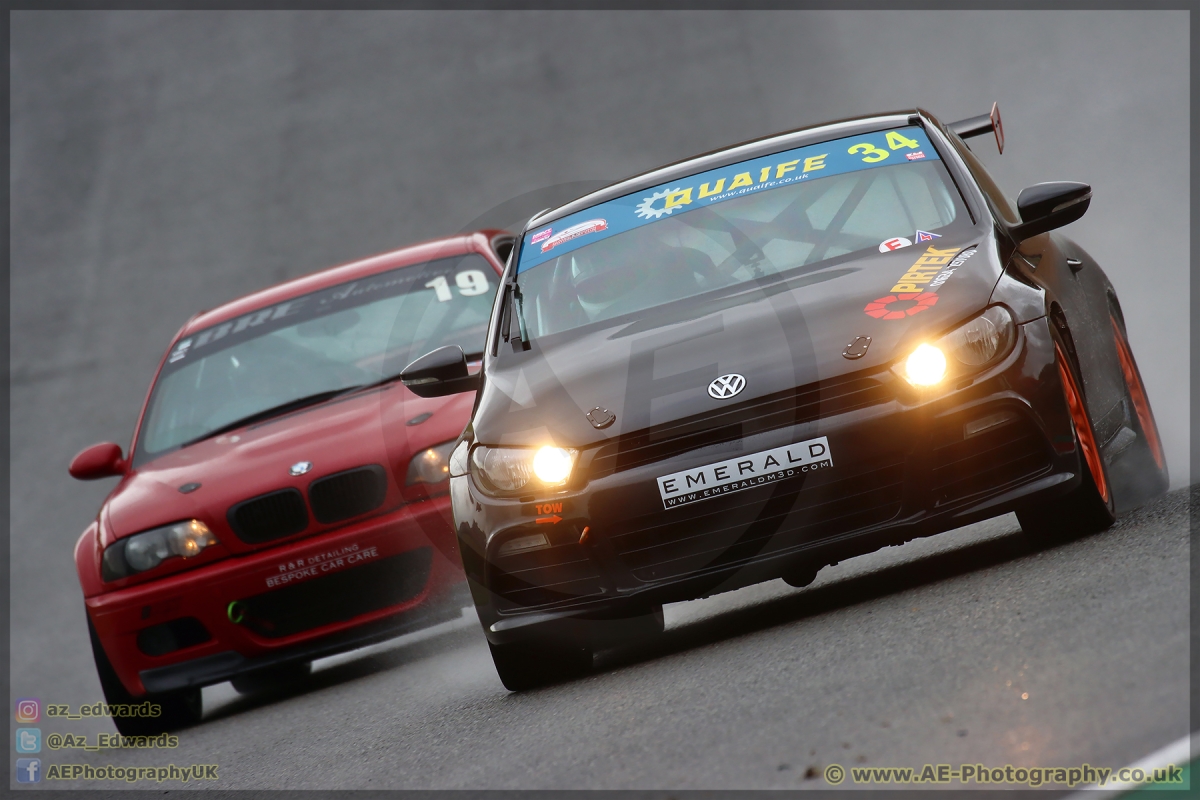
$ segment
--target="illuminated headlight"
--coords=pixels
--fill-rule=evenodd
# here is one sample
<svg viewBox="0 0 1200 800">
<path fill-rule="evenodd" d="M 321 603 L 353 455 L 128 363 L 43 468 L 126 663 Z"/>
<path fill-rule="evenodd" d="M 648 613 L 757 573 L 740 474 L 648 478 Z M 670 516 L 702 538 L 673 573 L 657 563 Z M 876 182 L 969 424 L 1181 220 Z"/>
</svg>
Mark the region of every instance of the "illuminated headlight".
<svg viewBox="0 0 1200 800">
<path fill-rule="evenodd" d="M 938 347 L 924 343 L 916 348 L 904 362 L 904 377 L 915 386 L 931 386 L 940 382 L 946 374 L 947 361 L 944 354 Z"/>
<path fill-rule="evenodd" d="M 953 376 L 974 371 L 1006 355 L 1015 339 L 1015 324 L 1009 312 L 1003 306 L 994 306 L 932 343 L 921 343 L 894 369 L 912 385 L 923 388 L 936 385 L 948 376 Z"/>
<path fill-rule="evenodd" d="M 493 495 L 513 495 L 562 486 L 569 480 L 578 454 L 576 450 L 547 446 L 539 448 L 485 447 L 480 445 L 471 454 L 470 471 L 482 489 Z"/>
<path fill-rule="evenodd" d="M 102 577 L 106 582 L 152 569 L 169 559 L 177 557 L 188 558 L 197 555 L 207 547 L 218 543 L 217 539 L 203 522 L 193 519 L 146 531 L 118 541 L 106 548 L 102 561 Z"/>
<path fill-rule="evenodd" d="M 421 451 L 411 459 L 407 472 L 406 485 L 413 485 L 419 483 L 435 484 L 447 480 L 449 476 L 449 461 L 450 455 L 454 448 L 455 441 L 450 441 Z"/>
</svg>

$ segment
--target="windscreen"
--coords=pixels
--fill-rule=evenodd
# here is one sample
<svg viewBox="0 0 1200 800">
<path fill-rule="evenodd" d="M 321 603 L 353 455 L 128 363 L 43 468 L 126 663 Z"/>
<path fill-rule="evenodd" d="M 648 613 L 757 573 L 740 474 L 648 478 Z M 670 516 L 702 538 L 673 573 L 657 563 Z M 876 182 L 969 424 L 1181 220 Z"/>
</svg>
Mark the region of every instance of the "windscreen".
<svg viewBox="0 0 1200 800">
<path fill-rule="evenodd" d="M 483 257 L 471 254 L 409 266 L 352 281 L 257 310 L 193 334 L 176 343 L 159 376 L 138 441 L 138 456 L 144 459 L 201 438 L 236 421 L 308 397 L 372 384 L 393 376 L 416 357 L 443 345 L 459 344 L 467 354 L 481 353 L 496 286 L 496 273 Z"/>
<path fill-rule="evenodd" d="M 531 336 L 543 336 L 646 310 L 687 297 L 791 271 L 813 270 L 858 254 L 881 252 L 942 236 L 950 226 L 969 224 L 959 195 L 924 131 L 915 126 L 839 139 L 760 157 L 669 182 L 591 207 L 524 236 L 518 267 L 523 313 Z"/>
</svg>

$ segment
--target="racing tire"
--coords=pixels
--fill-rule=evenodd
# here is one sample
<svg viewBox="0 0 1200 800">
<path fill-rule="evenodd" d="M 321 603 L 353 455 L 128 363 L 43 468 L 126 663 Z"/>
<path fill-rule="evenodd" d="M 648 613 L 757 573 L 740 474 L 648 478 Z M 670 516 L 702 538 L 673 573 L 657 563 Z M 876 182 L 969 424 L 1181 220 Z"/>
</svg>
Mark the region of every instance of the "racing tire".
<svg viewBox="0 0 1200 800">
<path fill-rule="evenodd" d="M 1133 509 L 1165 492 L 1169 486 L 1169 476 L 1161 439 L 1136 362 L 1134 358 L 1123 326 L 1115 313 L 1111 318 L 1115 343 L 1125 386 L 1125 402 L 1129 427 L 1136 436 L 1108 465 L 1118 509 L 1124 511 Z"/>
<path fill-rule="evenodd" d="M 126 690 L 108 659 L 89 616 L 88 628 L 98 675 L 106 703 L 110 705 L 136 705 L 148 702 L 156 704 L 161 708 L 158 717 L 118 716 L 111 719 L 120 734 L 127 736 L 151 736 L 189 726 L 198 723 L 202 716 L 202 693 L 198 686 L 167 693 L 149 694 L 139 697 L 133 695 Z"/>
<path fill-rule="evenodd" d="M 304 681 L 312 673 L 312 663 L 308 660 L 259 669 L 235 676 L 229 680 L 233 688 L 241 695 L 264 693 L 289 689 Z"/>
<path fill-rule="evenodd" d="M 1066 541 L 1102 531 L 1110 527 L 1117 518 L 1112 485 L 1087 412 L 1076 370 L 1056 339 L 1055 346 L 1056 360 L 1065 398 L 1074 429 L 1082 476 L 1081 483 L 1067 494 L 1016 510 L 1017 517 L 1024 533 L 1039 542 Z"/>
<path fill-rule="evenodd" d="M 502 644 L 488 643 L 495 667 L 503 685 L 510 691 L 524 691 L 586 674 L 592 668 L 592 651 L 590 642 L 585 643 L 574 638 L 564 640 L 534 639 Z"/>
</svg>

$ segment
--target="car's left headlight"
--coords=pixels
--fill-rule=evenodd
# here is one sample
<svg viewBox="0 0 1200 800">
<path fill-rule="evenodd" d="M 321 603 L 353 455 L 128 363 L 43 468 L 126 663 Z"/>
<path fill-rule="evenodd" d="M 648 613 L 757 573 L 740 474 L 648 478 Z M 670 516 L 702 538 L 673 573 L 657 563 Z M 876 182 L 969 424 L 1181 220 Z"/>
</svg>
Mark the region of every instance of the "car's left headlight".
<svg viewBox="0 0 1200 800">
<path fill-rule="evenodd" d="M 108 582 L 155 568 L 165 561 L 174 557 L 187 558 L 197 555 L 206 548 L 218 543 L 216 537 L 203 522 L 193 519 L 145 531 L 115 542 L 105 550 L 102 560 L 102 579 Z"/>
<path fill-rule="evenodd" d="M 948 377 L 954 377 L 976 371 L 1007 355 L 1016 337 L 1015 324 L 1011 315 L 1003 306 L 992 306 L 978 316 L 931 343 L 921 343 L 892 369 L 916 388 L 926 388 L 936 386 Z"/>
<path fill-rule="evenodd" d="M 447 480 L 449 476 L 449 461 L 450 455 L 454 448 L 456 440 L 454 440 L 424 449 L 412 458 L 409 464 L 406 480 L 406 485 L 412 485 L 420 483 L 436 484 Z"/>
<path fill-rule="evenodd" d="M 511 496 L 564 486 L 570 478 L 578 454 L 577 450 L 544 445 L 540 448 L 478 446 L 471 453 L 470 470 L 479 486 L 489 494 L 497 496 Z"/>
</svg>

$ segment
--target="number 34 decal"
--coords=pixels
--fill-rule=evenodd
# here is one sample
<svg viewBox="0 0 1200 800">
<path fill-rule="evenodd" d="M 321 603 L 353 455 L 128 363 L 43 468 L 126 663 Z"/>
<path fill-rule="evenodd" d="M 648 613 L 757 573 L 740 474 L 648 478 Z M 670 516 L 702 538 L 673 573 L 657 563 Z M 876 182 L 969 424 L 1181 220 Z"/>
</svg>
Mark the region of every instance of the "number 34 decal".
<svg viewBox="0 0 1200 800">
<path fill-rule="evenodd" d="M 890 152 L 865 141 L 849 147 L 848 152 L 852 154 L 863 153 L 862 160 L 867 163 L 876 163 L 889 157 Z M 919 143 L 902 135 L 896 131 L 891 131 L 886 134 L 887 143 L 891 151 L 903 148 L 914 149 L 919 147 Z"/>
<path fill-rule="evenodd" d="M 488 280 L 484 272 L 477 270 L 466 270 L 455 275 L 455 283 L 462 296 L 476 296 L 486 293 L 489 288 Z M 441 275 L 424 284 L 425 288 L 434 289 L 438 302 L 448 302 L 454 298 L 446 276 Z"/>
</svg>

